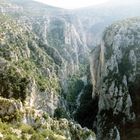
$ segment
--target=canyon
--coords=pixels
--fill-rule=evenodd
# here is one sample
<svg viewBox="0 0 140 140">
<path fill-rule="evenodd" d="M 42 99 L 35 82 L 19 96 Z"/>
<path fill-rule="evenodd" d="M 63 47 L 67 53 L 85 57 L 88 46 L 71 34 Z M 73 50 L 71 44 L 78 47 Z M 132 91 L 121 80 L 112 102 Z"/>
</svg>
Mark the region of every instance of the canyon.
<svg viewBox="0 0 140 140">
<path fill-rule="evenodd" d="M 0 139 L 13 140 L 94 140 L 138 140 L 140 137 L 140 121 L 139 117 L 140 113 L 139 94 L 140 89 L 139 85 L 140 79 L 140 30 L 139 5 L 121 6 L 104 5 L 74 10 L 68 10 L 49 6 L 29 0 L 17 1 L 19 0 L 1 0 L 0 3 L 0 90 Z"/>
</svg>

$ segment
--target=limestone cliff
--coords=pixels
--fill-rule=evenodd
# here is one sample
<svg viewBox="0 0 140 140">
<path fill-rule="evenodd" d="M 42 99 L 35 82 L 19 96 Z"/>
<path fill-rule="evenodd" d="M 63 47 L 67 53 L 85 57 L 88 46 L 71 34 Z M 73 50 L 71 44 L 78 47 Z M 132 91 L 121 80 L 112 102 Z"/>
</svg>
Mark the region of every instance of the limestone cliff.
<svg viewBox="0 0 140 140">
<path fill-rule="evenodd" d="M 1 46 L 1 51 L 0 55 L 1 59 L 1 73 L 0 71 L 1 77 L 1 92 L 1 96 L 8 98 L 13 98 L 22 100 L 26 104 L 32 106 L 36 108 L 44 107 L 45 111 L 47 109 L 50 114 L 53 114 L 53 112 L 57 105 L 60 90 L 60 86 L 58 78 L 56 72 L 56 66 L 52 59 L 47 54 L 44 50 L 40 48 L 38 44 L 38 40 L 36 37 L 26 25 L 23 28 L 21 23 L 17 23 L 15 22 L 7 16 L 1 16 L 1 32 L 0 34 L 1 38 L 0 48 Z M 42 98 L 44 101 L 44 97 L 46 101 L 42 103 Z M 46 106 L 45 103 L 46 102 L 47 102 Z"/>
<path fill-rule="evenodd" d="M 86 128 L 83 128 L 78 124 L 70 119 L 69 110 L 65 109 L 69 109 L 68 98 L 72 101 L 76 99 L 77 95 L 82 88 L 84 80 L 80 80 L 84 74 L 86 69 L 80 70 L 87 62 L 86 58 L 88 53 L 86 43 L 81 34 L 77 30 L 73 24 L 64 15 L 60 16 L 53 15 L 53 8 L 47 7 L 50 11 L 50 15 L 41 17 L 41 14 L 45 14 L 43 5 L 40 5 L 41 9 L 36 7 L 40 6 L 30 1 L 28 6 L 26 8 L 26 0 L 23 1 L 23 3 L 15 0 L 8 0 L 0 2 L 0 51 L 0 116 L 0 139 L 10 139 L 14 140 L 18 139 L 35 140 L 42 140 L 46 139 L 51 140 L 95 140 L 95 133 Z M 35 6 L 32 12 L 28 9 Z M 39 15 L 34 15 L 33 11 L 37 13 Z M 59 119 L 64 117 L 68 119 Z M 81 85 L 77 84 L 77 80 Z M 71 92 L 74 97 L 71 97 Z"/>
<path fill-rule="evenodd" d="M 139 55 L 140 47 L 140 18 L 134 18 L 118 22 L 108 27 L 104 33 L 101 45 L 94 50 L 91 59 L 91 68 L 93 88 L 93 98 L 95 95 L 99 96 L 98 108 L 99 108 L 96 125 L 97 125 L 97 135 L 98 139 L 102 139 L 106 140 L 110 139 L 114 140 L 125 139 L 130 139 L 136 137 L 132 134 L 128 133 L 129 130 L 133 131 L 132 127 L 138 122 L 139 118 L 139 113 L 138 109 L 139 103 L 139 88 L 140 88 L 139 84 L 140 77 L 139 75 L 140 71 L 139 67 L 140 65 L 139 61 L 140 59 Z M 138 132 L 139 130 L 139 126 L 137 126 Z"/>
<path fill-rule="evenodd" d="M 68 89 L 67 84 L 68 76 L 73 75 L 76 73 L 80 73 L 80 68 L 88 63 L 88 49 L 86 43 L 86 42 L 82 36 L 84 36 L 84 33 L 82 32 L 79 33 L 74 25 L 70 19 L 68 21 L 69 16 L 62 16 L 64 15 L 58 17 L 52 16 L 54 17 L 47 17 L 39 19 L 34 18 L 33 20 L 29 20 L 29 23 L 33 24 L 32 25 L 32 31 L 39 37 L 40 41 L 40 46 L 44 48 L 47 52 L 50 57 L 53 58 L 54 62 L 58 65 L 58 74 L 63 88 L 65 93 L 66 93 Z"/>
<path fill-rule="evenodd" d="M 60 92 L 60 87 L 65 95 L 68 96 L 69 81 L 70 77 L 77 74 L 81 76 L 85 75 L 86 69 L 86 65 L 88 65 L 87 57 L 88 55 L 88 51 L 82 30 L 77 30 L 74 25 L 72 19 L 67 15 L 61 14 L 63 10 L 51 7 L 45 6 L 42 4 L 38 4 L 29 0 L 27 6 L 26 0 L 19 2 L 15 0 L 8 0 L 6 1 L 1 1 L 1 8 L 6 12 L 1 12 L 2 17 L 0 18 L 8 21 L 3 21 L 2 25 L 1 40 L 6 44 L 2 44 L 8 46 L 6 50 L 9 50 L 2 56 L 11 61 L 18 64 L 22 62 L 24 65 L 20 64 L 20 67 L 25 67 L 26 64 L 32 69 L 37 66 L 37 69 L 31 72 L 33 76 L 37 71 L 39 75 L 34 79 L 30 79 L 31 83 L 26 86 L 30 88 L 31 94 L 27 98 L 26 103 L 39 108 L 44 106 L 44 110 L 46 108 L 49 113 L 53 115 L 56 107 L 59 103 L 58 100 L 60 100 L 59 95 L 54 94 Z M 16 7 L 22 7 L 22 11 L 18 10 L 18 12 L 13 10 Z M 46 92 L 42 92 L 48 86 L 49 93 L 46 97 Z M 22 45 L 22 51 L 20 47 L 15 47 L 15 50 L 13 50 L 11 44 L 13 45 L 18 46 Z M 12 11 L 6 11 L 9 6 Z M 47 16 L 44 8 L 48 9 Z M 38 14 L 36 16 L 34 15 L 35 9 Z M 29 8 L 33 8 L 33 10 L 29 12 Z M 38 85 L 39 87 L 42 91 L 38 91 Z M 78 23 L 77 26 L 81 27 L 80 23 Z M 7 29 L 3 30 L 3 28 L 9 28 L 8 32 Z M 53 90 L 54 88 L 58 88 L 57 91 Z M 11 35 L 8 37 L 10 31 L 11 29 Z M 9 33 L 5 36 L 5 31 Z M 51 83 L 47 83 L 50 79 L 51 79 Z M 15 38 L 18 34 L 19 38 Z M 17 45 L 17 41 L 21 43 Z M 9 40 L 12 41 L 10 45 Z M 22 39 L 22 37 L 23 36 L 26 38 Z M 16 21 L 14 23 L 12 19 Z M 20 38 L 22 41 L 22 43 L 20 42 Z M 7 39 L 7 45 L 5 42 Z M 59 13 L 61 15 L 56 15 Z M 16 35 L 13 33 L 15 31 Z M 20 35 L 24 33 L 25 35 Z M 1 50 L 5 53 L 3 49 Z M 49 84 L 54 87 L 49 86 Z M 47 103 L 45 106 L 45 101 Z M 23 29 L 20 27 L 23 26 Z M 59 11 L 57 14 L 57 10 Z M 44 16 L 40 15 L 44 14 Z M 37 80 L 38 82 L 36 86 Z M 39 93 L 41 94 L 34 94 Z"/>
<path fill-rule="evenodd" d="M 124 16 L 125 11 L 122 16 L 118 17 L 119 13 L 114 19 L 111 14 L 102 7 L 94 9 L 84 10 L 80 9 L 74 12 L 49 6 L 29 0 L 1 0 L 0 3 L 0 88 L 0 124 L 3 128 L 0 128 L 0 138 L 6 139 L 10 138 L 14 139 L 43 140 L 41 139 L 56 140 L 94 140 L 95 136 L 93 132 L 87 128 L 83 128 L 73 120 L 73 118 L 80 123 L 83 127 L 87 126 L 88 128 L 97 130 L 97 138 L 106 140 L 125 139 L 133 138 L 135 128 L 139 133 L 139 95 L 140 69 L 139 58 L 140 18 L 129 19 L 116 23 L 107 28 L 104 33 L 101 44 L 94 48 L 100 39 L 100 34 L 107 24 L 117 19 L 127 17 L 129 13 Z M 89 70 L 89 49 L 93 49 L 90 60 L 90 73 Z M 106 13 L 108 18 L 102 21 L 102 17 L 106 17 Z M 105 12 L 101 13 L 103 9 Z M 132 16 L 136 14 L 134 12 Z M 131 131 L 132 133 L 127 133 Z"/>
</svg>

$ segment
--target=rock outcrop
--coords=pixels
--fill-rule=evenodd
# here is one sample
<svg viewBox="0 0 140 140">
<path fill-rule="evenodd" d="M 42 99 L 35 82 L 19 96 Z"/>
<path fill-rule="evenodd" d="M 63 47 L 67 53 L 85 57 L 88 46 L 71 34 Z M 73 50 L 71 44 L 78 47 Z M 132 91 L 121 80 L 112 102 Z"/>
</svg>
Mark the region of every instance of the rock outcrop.
<svg viewBox="0 0 140 140">
<path fill-rule="evenodd" d="M 135 126 L 135 123 L 138 123 L 139 115 L 138 107 L 139 105 L 139 91 L 140 87 L 138 83 L 140 82 L 140 75 L 139 77 L 140 71 L 139 67 L 140 65 L 140 59 L 139 55 L 140 49 L 140 18 L 134 18 L 132 19 L 128 19 L 114 24 L 107 28 L 104 34 L 100 47 L 96 48 L 93 52 L 91 60 L 91 68 L 93 88 L 93 97 L 98 94 L 99 98 L 98 107 L 99 108 L 96 125 L 97 125 L 97 136 L 99 140 L 102 139 L 106 140 L 110 139 L 114 140 L 125 139 L 131 139 L 131 135 L 127 134 L 128 130 L 131 130 L 130 124 Z M 137 128 L 139 131 L 139 124 Z"/>
<path fill-rule="evenodd" d="M 22 104 L 18 99 L 18 101 L 13 99 L 11 100 L 4 98 L 0 97 L 0 106 L 1 104 L 0 109 L 0 118 L 2 118 L 2 120 L 8 121 L 15 120 L 15 121 L 19 119 L 20 117 L 20 112 L 21 112 L 23 108 L 22 109 Z"/>
<path fill-rule="evenodd" d="M 40 140 L 44 139 L 51 140 L 95 140 L 95 134 L 86 128 L 83 128 L 74 121 L 66 120 L 74 117 L 83 127 L 87 126 L 92 129 L 93 127 L 97 129 L 97 138 L 107 140 L 115 140 L 132 138 L 127 133 L 133 128 L 139 130 L 139 117 L 140 113 L 139 109 L 140 73 L 140 18 L 129 19 L 112 25 L 106 29 L 100 45 L 95 48 L 94 42 L 98 43 L 97 37 L 100 41 L 100 33 L 98 34 L 99 28 L 103 29 L 107 25 L 118 17 L 111 19 L 109 15 L 104 23 L 102 19 L 102 14 L 96 10 L 98 14 L 90 15 L 91 8 L 88 12 L 74 11 L 74 12 L 48 6 L 35 2 L 27 0 L 1 0 L 0 5 L 0 94 L 0 112 L 1 124 L 0 133 L 2 138 L 8 138 L 7 134 L 14 139 L 19 139 Z M 88 65 L 89 47 L 94 49 L 91 58 L 90 75 L 87 69 Z M 88 81 L 92 76 L 92 82 Z M 89 18 L 84 16 L 89 14 Z M 10 123 L 15 123 L 13 127 Z M 106 17 L 106 11 L 103 15 Z M 95 25 L 97 27 L 94 32 Z M 67 119 L 62 119 L 63 116 Z M 9 124 L 4 122 L 9 122 Z"/>
<path fill-rule="evenodd" d="M 40 41 L 40 45 L 54 61 L 58 66 L 58 74 L 61 82 L 61 86 L 62 86 L 65 93 L 67 93 L 68 87 L 67 83 L 68 77 L 68 76 L 73 75 L 80 72 L 80 68 L 88 63 L 88 50 L 85 39 L 83 38 L 84 34 L 81 28 L 80 33 L 73 24 L 73 20 L 70 20 L 68 15 L 66 16 L 60 16 L 56 17 L 55 15 L 52 17 L 46 17 L 37 19 L 35 18 L 31 20 L 27 21 L 32 25 L 32 31 L 39 37 Z"/>
<path fill-rule="evenodd" d="M 51 57 L 49 57 L 47 53 L 42 49 L 40 47 L 38 44 L 38 40 L 35 36 L 28 27 L 29 26 L 24 25 L 23 28 L 21 23 L 17 23 L 7 16 L 1 16 L 1 34 L 0 32 L 1 40 L 0 47 L 1 51 L 0 54 L 1 60 L 0 73 L 1 77 L 0 78 L 0 82 L 1 88 L 0 95 L 7 98 L 12 98 L 19 99 L 27 105 L 30 106 L 37 108 L 44 107 L 44 109 L 42 108 L 44 110 L 49 112 L 47 113 L 53 114 L 54 111 L 57 106 L 60 90 L 61 89 L 56 71 L 56 66 Z M 48 100 L 50 102 L 46 102 L 44 99 Z"/>
<path fill-rule="evenodd" d="M 86 43 L 83 37 L 82 31 L 79 33 L 72 22 L 67 16 L 62 15 L 58 16 L 52 14 L 53 8 L 47 7 L 51 14 L 47 16 L 40 16 L 43 14 L 46 7 L 42 5 L 37 5 L 37 3 L 29 1 L 27 8 L 26 5 L 26 0 L 21 2 L 14 0 L 8 0 L 0 2 L 0 70 L 0 127 L 1 125 L 0 132 L 2 139 L 10 139 L 45 140 L 43 139 L 52 140 L 95 140 L 95 134 L 90 130 L 86 128 L 83 128 L 75 122 L 70 120 L 69 110 L 66 112 L 69 108 L 67 98 L 73 96 L 74 100 L 81 89 L 83 84 L 80 76 L 83 76 L 86 70 L 86 67 L 82 68 L 87 62 L 88 49 L 87 48 Z M 66 119 L 59 119 L 59 118 L 64 110 Z M 35 6 L 36 5 L 31 12 L 29 8 Z M 39 15 L 34 15 L 33 11 Z M 78 87 L 78 89 L 74 89 L 74 87 Z M 77 92 L 75 96 L 74 90 Z M 60 108 L 65 108 L 62 110 L 58 108 Z M 74 95 L 70 95 L 71 92 Z M 21 8 L 17 8 L 21 6 Z M 41 6 L 41 8 L 37 7 Z"/>
</svg>

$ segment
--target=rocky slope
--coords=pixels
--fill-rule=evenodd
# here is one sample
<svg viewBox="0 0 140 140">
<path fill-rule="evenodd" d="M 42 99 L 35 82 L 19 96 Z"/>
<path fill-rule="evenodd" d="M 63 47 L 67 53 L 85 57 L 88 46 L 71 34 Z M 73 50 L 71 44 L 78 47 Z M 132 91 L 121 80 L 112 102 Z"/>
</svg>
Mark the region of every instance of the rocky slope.
<svg viewBox="0 0 140 140">
<path fill-rule="evenodd" d="M 140 62 L 139 54 L 140 50 L 140 18 L 134 18 L 132 19 L 128 19 L 114 24 L 107 28 L 104 34 L 101 45 L 94 50 L 92 55 L 91 62 L 91 70 L 93 87 L 93 91 L 92 96 L 99 96 L 98 108 L 99 108 L 97 116 L 96 127 L 97 125 L 97 136 L 99 140 L 102 139 L 106 140 L 110 139 L 114 140 L 125 139 L 129 140 L 130 139 L 140 139 L 139 134 L 140 130 L 139 123 L 139 93 L 140 85 L 139 87 L 140 77 L 140 68 L 139 70 Z"/>
<path fill-rule="evenodd" d="M 58 97 L 61 89 L 60 88 L 59 80 L 57 74 L 56 75 L 57 67 L 50 56 L 49 57 L 45 51 L 39 47 L 38 42 L 39 42 L 35 35 L 34 35 L 28 27 L 29 26 L 22 26 L 22 24 L 16 22 L 11 19 L 7 16 L 1 16 L 1 45 L 1 54 L 0 52 L 1 60 L 1 96 L 8 98 L 12 98 L 23 100 L 21 101 L 26 103 L 25 104 L 39 108 L 44 106 L 44 108 L 48 109 L 50 113 L 54 111 L 54 107 L 53 106 L 57 107 Z M 45 98 L 48 105 L 44 104 L 41 99 L 43 99 Z M 46 94 L 49 93 L 48 95 Z M 47 108 L 45 107 L 48 106 Z"/>
<path fill-rule="evenodd" d="M 32 59 L 37 61 L 38 65 L 43 65 L 39 68 L 43 67 L 43 74 L 47 72 L 47 76 L 52 73 L 58 76 L 60 86 L 63 93 L 66 98 L 71 98 L 69 90 L 73 84 L 69 84 L 73 78 L 82 82 L 81 77 L 85 76 L 86 68 L 88 64 L 88 49 L 86 43 L 85 36 L 80 22 L 76 18 L 72 18 L 67 12 L 64 15 L 62 9 L 55 8 L 47 6 L 34 2 L 25 0 L 21 2 L 14 0 L 8 0 L 6 1 L 1 1 L 1 8 L 3 9 L 1 13 L 4 19 L 8 15 L 14 19 L 18 23 L 22 26 L 25 26 L 27 32 L 31 32 L 35 39 L 32 42 L 32 38 L 22 41 L 29 41 L 27 48 L 28 53 L 30 53 L 30 48 L 32 52 L 31 55 Z M 48 60 L 46 59 L 50 59 L 50 63 L 54 65 L 50 68 L 45 66 Z M 16 7 L 22 7 L 22 11 L 18 10 L 18 13 L 13 9 Z M 55 102 L 50 104 L 50 108 L 53 107 L 51 104 L 57 104 L 58 99 L 54 98 Z M 52 96 L 46 98 L 51 99 L 52 103 L 53 98 Z M 41 58 L 36 58 L 36 55 L 40 55 Z M 9 8 L 12 11 L 5 11 Z M 73 22 L 76 22 L 76 28 Z M 47 55 L 47 58 L 44 58 L 44 55 Z M 44 97 L 42 94 L 39 98 Z M 32 10 L 28 10 L 31 8 Z M 40 52 L 36 50 L 40 50 Z M 31 56 L 27 56 L 27 58 Z M 52 112 L 51 114 L 53 114 L 53 110 Z M 17 55 L 20 56 L 20 54 Z M 15 27 L 10 27 L 13 28 Z M 24 55 L 23 58 L 24 60 Z"/>
<path fill-rule="evenodd" d="M 0 139 L 21 139 L 40 140 L 44 139 L 53 140 L 95 140 L 95 134 L 90 130 L 82 127 L 87 127 L 97 131 L 97 138 L 106 140 L 132 139 L 139 138 L 139 79 L 139 38 L 140 18 L 129 19 L 112 25 L 106 29 L 100 45 L 95 48 L 93 47 L 97 45 L 96 38 L 100 39 L 100 34 L 106 26 L 115 20 L 129 16 L 129 12 L 125 15 L 129 8 L 123 9 L 122 15 L 114 9 L 116 17 L 112 19 L 114 12 L 110 13 L 107 6 L 103 6 L 88 10 L 81 9 L 74 12 L 62 9 L 52 7 L 28 0 L 1 0 L 0 3 L 0 89 L 0 120 Z M 90 69 L 88 60 L 90 48 L 94 49 L 91 58 L 91 64 Z M 82 125 L 81 126 L 74 121 L 73 118 Z M 140 14 L 133 12 L 132 16 Z M 106 12 L 101 12 L 103 10 Z"/>
<path fill-rule="evenodd" d="M 77 80 L 83 86 L 83 82 L 80 78 L 84 75 L 85 69 L 81 69 L 81 66 L 84 66 L 87 61 L 86 58 L 87 54 L 87 48 L 82 33 L 81 36 L 72 23 L 67 19 L 68 17 L 53 15 L 53 8 L 50 7 L 50 16 L 41 16 L 42 12 L 37 8 L 38 15 L 34 15 L 33 11 L 29 13 L 29 9 L 27 9 L 35 3 L 28 3 L 29 7 L 28 8 L 24 2 L 22 6 L 20 2 L 13 0 L 15 1 L 0 1 L 1 8 L 0 15 L 0 89 L 0 116 L 1 120 L 0 139 L 10 139 L 14 140 L 19 139 L 41 140 L 45 139 L 52 140 L 95 140 L 95 134 L 87 128 L 82 128 L 80 125 L 73 121 L 59 118 L 68 117 L 70 120 L 69 109 L 66 113 L 66 111 L 72 103 L 69 104 L 68 101 L 75 102 L 76 98 L 74 91 L 78 94 L 81 87 L 75 90 L 74 87 L 78 87 Z"/>
</svg>

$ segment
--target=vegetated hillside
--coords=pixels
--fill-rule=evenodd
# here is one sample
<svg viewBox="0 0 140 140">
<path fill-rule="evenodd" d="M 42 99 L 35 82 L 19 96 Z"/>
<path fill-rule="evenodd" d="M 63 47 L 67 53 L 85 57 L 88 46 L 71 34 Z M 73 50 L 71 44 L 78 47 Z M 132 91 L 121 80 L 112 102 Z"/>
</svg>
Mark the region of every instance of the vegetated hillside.
<svg viewBox="0 0 140 140">
<path fill-rule="evenodd" d="M 61 118 L 66 118 L 70 119 L 69 110 L 66 112 L 70 105 L 75 103 L 76 97 L 77 95 L 74 94 L 76 85 L 78 80 L 83 86 L 83 81 L 79 79 L 84 75 L 86 66 L 84 69 L 86 58 L 82 56 L 86 55 L 86 46 L 74 26 L 71 22 L 62 17 L 56 18 L 55 16 L 49 17 L 42 17 L 39 10 L 39 16 L 35 16 L 30 13 L 27 15 L 28 10 L 20 3 L 20 7 L 17 3 L 11 3 L 8 1 L 1 1 L 0 25 L 0 99 L 1 108 L 0 113 L 1 122 L 0 135 L 1 139 L 30 139 L 30 140 L 34 139 L 40 140 L 45 139 L 54 140 L 64 140 L 68 139 L 77 140 L 95 139 L 95 134 L 90 130 L 86 128 L 82 128 L 79 124 L 71 120 L 63 119 Z M 83 87 L 80 88 L 77 92 Z M 70 101 L 70 104 L 67 102 Z"/>
<path fill-rule="evenodd" d="M 20 1 L 16 0 L 1 0 L 0 3 L 0 76 L 0 102 L 1 106 L 0 115 L 1 121 L 0 137 L 7 139 L 33 139 L 66 140 L 95 140 L 95 134 L 90 130 L 82 127 L 74 122 L 73 118 L 77 121 L 84 127 L 93 128 L 97 129 L 97 133 L 98 139 L 119 139 L 125 131 L 121 129 L 124 122 L 129 126 L 123 125 L 130 131 L 132 129 L 127 122 L 139 114 L 139 100 L 138 96 L 139 88 L 138 84 L 139 82 L 139 53 L 139 19 L 134 19 L 116 23 L 106 29 L 101 45 L 94 49 L 91 67 L 91 74 L 89 71 L 89 64 L 88 60 L 89 54 L 89 50 L 95 46 L 94 42 L 100 33 L 107 25 L 120 18 L 128 17 L 123 13 L 115 12 L 115 19 L 113 13 L 109 10 L 102 8 L 105 12 L 101 13 L 101 10 L 91 9 L 84 11 L 82 9 L 82 15 L 77 11 L 72 12 L 67 10 L 51 7 L 35 2 L 27 0 Z M 133 127 L 136 127 L 136 123 L 132 121 Z M 134 12 L 132 16 L 138 15 Z M 129 136 L 125 135 L 127 140 Z M 106 17 L 104 22 L 103 17 Z M 138 117 L 135 122 L 138 122 Z"/>
<path fill-rule="evenodd" d="M 9 98 L 13 97 L 17 99 L 20 98 L 23 102 L 27 96 L 31 96 L 32 94 L 34 95 L 34 102 L 36 102 L 35 99 L 36 98 L 39 99 L 34 94 L 37 93 L 38 97 L 40 94 L 38 93 L 43 93 L 44 92 L 49 93 L 53 95 L 53 97 L 58 96 L 61 90 L 58 77 L 56 73 L 57 73 L 57 66 L 54 62 L 52 58 L 39 46 L 39 41 L 34 33 L 30 30 L 28 26 L 19 23 L 8 16 L 3 16 L 1 15 L 1 49 L 1 53 L 0 53 L 2 66 L 1 73 L 1 82 L 2 86 L 1 90 L 1 96 Z M 41 105 L 42 100 L 38 105 L 41 106 Z M 5 84 L 4 82 L 3 80 L 5 80 Z M 24 84 L 25 81 L 25 86 Z"/>
<path fill-rule="evenodd" d="M 88 51 L 87 44 L 86 44 L 84 31 L 82 30 L 82 26 L 78 19 L 74 17 L 69 14 L 67 14 L 67 11 L 63 12 L 65 10 L 61 9 L 52 7 L 41 4 L 31 1 L 24 1 L 20 2 L 15 0 L 11 0 L 7 1 L 1 2 L 1 6 L 2 12 L 1 10 L 2 15 L 7 14 L 17 21 L 24 25 L 28 26 L 29 30 L 36 36 L 39 47 L 45 51 L 50 58 L 54 61 L 55 65 L 57 65 L 57 74 L 59 78 L 59 81 L 61 85 L 63 94 L 64 94 L 65 98 L 69 100 L 74 103 L 76 99 L 77 93 L 71 97 L 71 91 L 67 90 L 69 89 L 73 86 L 79 81 L 82 83 L 81 77 L 85 77 L 86 73 L 86 69 L 89 64 L 88 59 Z M 77 27 L 73 24 L 73 20 L 77 23 Z M 17 10 L 20 7 L 21 10 L 15 11 L 15 6 Z M 74 84 L 71 84 L 73 79 L 75 82 Z M 9 13 L 8 9 L 12 10 Z M 34 10 L 29 10 L 32 9 Z M 36 10 L 35 12 L 33 11 Z"/>
<path fill-rule="evenodd" d="M 140 138 L 139 134 L 140 130 L 139 121 L 139 105 L 140 107 L 139 101 L 140 85 L 139 87 L 140 79 L 140 49 L 140 18 L 133 18 L 131 19 L 127 19 L 123 21 L 118 22 L 108 27 L 104 33 L 101 45 L 94 50 L 92 55 L 91 62 L 91 69 L 93 88 L 93 96 L 99 96 L 97 120 L 96 124 L 97 130 L 97 139 L 114 139 L 116 140 L 121 139 L 127 140 L 136 139 Z"/>
</svg>

